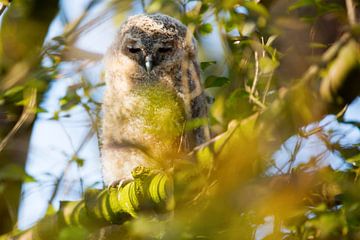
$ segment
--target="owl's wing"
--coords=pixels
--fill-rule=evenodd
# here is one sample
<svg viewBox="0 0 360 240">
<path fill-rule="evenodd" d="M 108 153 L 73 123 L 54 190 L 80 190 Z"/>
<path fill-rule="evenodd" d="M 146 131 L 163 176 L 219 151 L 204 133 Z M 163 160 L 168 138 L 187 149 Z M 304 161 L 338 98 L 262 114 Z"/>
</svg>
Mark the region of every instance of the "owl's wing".
<svg viewBox="0 0 360 240">
<path fill-rule="evenodd" d="M 198 62 L 196 58 L 194 57 L 182 64 L 182 76 L 184 100 L 186 108 L 187 121 L 194 121 L 198 120 L 206 123 L 198 127 L 194 128 L 191 132 L 187 133 L 187 146 L 191 149 L 209 140 L 210 136 L 209 126 L 207 125 L 208 121 L 208 110 L 206 96 L 204 92 L 202 84 L 200 78 L 200 67 Z"/>
</svg>

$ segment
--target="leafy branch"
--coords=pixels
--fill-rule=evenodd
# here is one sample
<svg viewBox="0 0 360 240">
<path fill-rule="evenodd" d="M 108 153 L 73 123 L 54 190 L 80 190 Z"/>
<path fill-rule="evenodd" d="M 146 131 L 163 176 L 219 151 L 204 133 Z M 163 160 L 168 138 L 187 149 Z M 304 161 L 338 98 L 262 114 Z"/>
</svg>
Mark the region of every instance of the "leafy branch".
<svg viewBox="0 0 360 240">
<path fill-rule="evenodd" d="M 24 232 L 7 234 L 0 237 L 0 239 L 7 239 L 11 237 L 18 239 L 27 239 L 31 238 L 42 239 L 56 239 L 63 229 L 70 226 L 73 227 L 85 228 L 89 231 L 93 231 L 107 225 L 116 224 L 121 224 L 130 219 L 135 218 L 141 213 L 159 214 L 167 212 L 172 210 L 174 206 L 173 201 L 173 191 L 172 180 L 166 173 L 153 171 L 144 167 L 140 166 L 135 168 L 132 172 L 134 180 L 119 188 L 112 188 L 101 190 L 91 189 L 86 192 L 83 200 L 72 202 L 62 202 L 59 211 L 54 215 L 48 215 L 41 220 L 32 228 Z"/>
</svg>

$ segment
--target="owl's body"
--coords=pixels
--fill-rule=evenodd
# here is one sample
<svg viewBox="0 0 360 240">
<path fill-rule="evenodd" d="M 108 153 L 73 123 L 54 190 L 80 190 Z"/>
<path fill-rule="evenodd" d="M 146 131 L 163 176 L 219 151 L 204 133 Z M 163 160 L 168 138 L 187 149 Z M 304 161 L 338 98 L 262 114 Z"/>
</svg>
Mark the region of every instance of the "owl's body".
<svg viewBox="0 0 360 240">
<path fill-rule="evenodd" d="M 196 57 L 197 46 L 194 38 L 187 32 L 187 28 L 177 20 L 161 14 L 154 15 L 139 15 L 131 17 L 122 25 L 115 41 L 108 51 L 105 58 L 105 79 L 107 87 L 103 103 L 104 116 L 102 124 L 102 161 L 104 182 L 108 184 L 123 179 L 129 179 L 133 168 L 139 165 L 161 168 L 171 167 L 171 160 L 182 154 L 187 152 L 197 145 L 207 140 L 209 136 L 208 129 L 204 126 L 188 131 L 185 126 L 187 122 L 197 118 L 206 118 L 207 112 L 206 102 L 200 82 L 199 67 Z"/>
</svg>

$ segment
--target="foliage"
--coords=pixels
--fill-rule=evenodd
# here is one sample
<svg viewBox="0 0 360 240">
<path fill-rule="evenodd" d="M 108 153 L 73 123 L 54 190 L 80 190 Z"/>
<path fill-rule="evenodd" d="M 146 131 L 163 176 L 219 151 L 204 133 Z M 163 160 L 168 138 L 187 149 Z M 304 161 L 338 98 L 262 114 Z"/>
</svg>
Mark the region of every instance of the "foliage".
<svg viewBox="0 0 360 240">
<path fill-rule="evenodd" d="M 346 137 L 345 125 L 358 132 L 360 126 L 359 122 L 348 122 L 344 115 L 347 106 L 359 95 L 360 89 L 360 27 L 357 16 L 359 12 L 358 6 L 351 0 L 345 2 L 333 0 L 263 1 L 244 0 L 240 1 L 193 0 L 175 1 L 154 0 L 141 2 L 144 12 L 162 12 L 178 18 L 187 25 L 199 40 L 202 74 L 205 88 L 215 99 L 210 108 L 209 118 L 213 137 L 210 142 L 198 147 L 188 159 L 176 160 L 171 171 L 175 204 L 171 208 L 170 214 L 154 214 L 155 205 L 138 208 L 131 214 L 133 218 L 117 226 L 83 228 L 74 223 L 60 233 L 58 239 L 98 239 L 102 230 L 105 235 L 112 232 L 131 239 L 358 239 L 360 235 L 359 177 L 360 169 L 359 147 L 360 139 L 349 141 Z M 24 122 L 33 120 L 27 116 L 43 111 L 33 99 L 43 97 L 38 93 L 46 90 L 49 79 L 58 79 L 62 64 L 66 62 L 83 62 L 84 66 L 98 60 L 99 56 L 76 47 L 75 42 L 87 28 L 93 27 L 94 22 L 84 23 L 86 12 L 75 22 L 69 22 L 64 33 L 45 45 L 35 60 L 26 58 L 35 53 L 27 53 L 21 43 L 14 43 L 14 53 L 1 63 L 2 74 L 0 104 L 5 107 L 6 119 L 12 118 L 18 120 L 7 124 L 12 130 L 1 130 L 2 141 L 0 150 L 12 142 L 15 134 Z M 82 67 L 73 73 L 83 75 L 79 83 L 69 87 L 66 94 L 59 102 L 60 109 L 51 116 L 54 121 L 64 118 L 71 109 L 81 106 L 91 119 L 91 131 L 97 133 L 100 105 L 92 95 L 103 85 L 88 81 Z M 0 195 L 4 192 L 7 183 L 14 181 L 35 181 L 36 175 L 32 178 L 15 166 L 7 164 L 0 168 Z M 99 22 L 106 12 L 118 11 L 114 18 L 123 16 L 123 9 L 128 8 L 131 1 L 109 1 L 105 13 L 94 19 Z M 206 38 L 211 35 L 219 37 L 221 45 L 207 46 Z M 209 59 L 207 52 L 216 47 L 222 55 L 217 59 Z M 76 151 L 69 164 L 74 162 L 81 168 L 86 160 L 79 158 Z M 337 169 L 331 163 L 335 157 L 343 163 Z M 4 45 L 11 49 L 13 43 L 9 40 L 2 43 L 5 55 Z M 315 149 L 306 149 L 305 144 L 314 141 Z M 50 63 L 45 67 L 38 64 L 45 59 Z M 9 155 L 10 162 L 16 162 L 16 155 Z M 89 10 L 100 1 L 90 1 Z M 6 34 L 6 20 L 0 30 Z M 133 182 L 117 191 L 126 191 Z M 32 44 L 36 45 L 38 40 L 32 40 Z M 125 199 L 130 194 L 121 194 Z M 15 7 L 8 12 L 19 10 Z"/>
</svg>

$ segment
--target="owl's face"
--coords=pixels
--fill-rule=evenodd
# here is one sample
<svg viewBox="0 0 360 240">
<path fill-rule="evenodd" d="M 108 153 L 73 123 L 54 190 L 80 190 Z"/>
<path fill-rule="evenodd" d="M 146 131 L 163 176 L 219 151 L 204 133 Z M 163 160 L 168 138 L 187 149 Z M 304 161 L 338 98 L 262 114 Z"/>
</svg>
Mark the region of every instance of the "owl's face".
<svg viewBox="0 0 360 240">
<path fill-rule="evenodd" d="M 136 37 L 131 34 L 127 34 L 122 45 L 121 49 L 122 53 L 135 62 L 145 70 L 149 73 L 155 69 L 165 67 L 165 66 L 170 67 L 169 64 L 178 62 L 175 61 L 183 57 L 184 53 L 177 42 L 177 40 L 173 38 L 164 38 L 164 36 L 156 36 L 159 34 L 149 35 L 143 33 L 141 38 Z"/>
<path fill-rule="evenodd" d="M 123 72 L 132 72 L 140 75 L 157 76 L 161 73 L 178 69 L 185 58 L 196 55 L 196 43 L 190 36 L 190 41 L 186 41 L 187 35 L 187 28 L 177 20 L 168 16 L 159 14 L 153 15 L 139 15 L 131 17 L 121 26 L 117 40 L 113 48 L 117 54 L 116 55 L 122 58 L 121 62 L 125 63 L 122 67 Z M 131 71 L 125 71 L 131 68 Z"/>
</svg>

